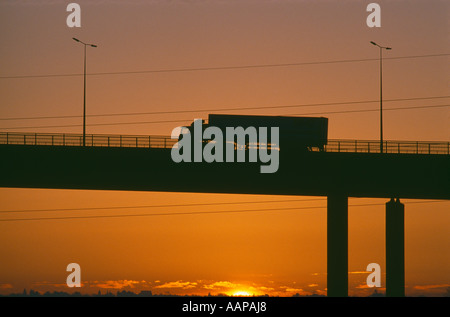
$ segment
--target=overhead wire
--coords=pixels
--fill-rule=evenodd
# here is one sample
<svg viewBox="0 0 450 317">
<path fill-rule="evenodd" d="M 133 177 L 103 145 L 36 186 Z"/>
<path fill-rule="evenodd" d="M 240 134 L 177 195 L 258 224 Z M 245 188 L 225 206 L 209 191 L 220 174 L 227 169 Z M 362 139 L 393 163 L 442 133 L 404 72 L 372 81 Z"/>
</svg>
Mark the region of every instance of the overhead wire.
<svg viewBox="0 0 450 317">
<path fill-rule="evenodd" d="M 193 121 L 192 118 L 188 118 L 184 119 L 170 120 L 146 121 L 119 122 L 109 123 L 97 123 L 89 124 L 89 126 L 108 126 L 123 125 L 146 124 L 176 123 Z M 378 109 L 362 109 L 360 110 L 349 110 L 333 111 L 329 111 L 310 113 L 300 113 L 294 115 L 309 115 L 332 114 L 355 113 L 372 112 L 380 110 Z M 6 127 L 2 127 L 1 129 L 13 130 L 28 129 L 51 128 L 79 127 L 83 124 L 69 124 L 67 125 L 59 125 L 37 126 Z M 450 107 L 450 104 L 446 104 L 444 105 L 438 105 L 416 106 L 405 107 L 389 108 L 384 108 L 383 111 L 409 110 L 416 109 L 435 108 L 439 108 Z"/>
<path fill-rule="evenodd" d="M 181 204 L 152 205 L 130 206 L 120 206 L 98 207 L 70 208 L 48 209 L 38 209 L 6 210 L 0 210 L 0 214 L 4 213 L 31 212 L 43 212 L 66 211 L 74 211 L 97 210 L 125 209 L 144 208 L 156 208 L 179 207 L 207 206 L 216 205 L 225 205 L 248 204 L 273 203 L 288 202 L 294 202 L 311 201 L 324 200 L 324 198 L 312 198 L 310 199 L 305 199 L 271 200 L 254 201 L 234 202 L 205 203 Z"/>
<path fill-rule="evenodd" d="M 1 219 L 0 218 L 0 222 L 27 221 L 57 220 L 91 219 L 112 218 L 139 217 L 167 216 L 194 215 L 234 213 L 260 212 L 275 211 L 299 210 L 310 209 L 320 209 L 327 208 L 327 206 L 311 206 L 309 207 L 292 207 L 278 208 L 256 209 L 233 210 L 215 211 L 182 212 L 166 213 L 156 213 L 134 214 L 106 215 L 78 216 L 50 217 L 23 218 Z M 371 204 L 363 204 L 349 205 L 349 207 L 377 206 L 386 205 L 383 203 L 373 203 Z M 435 201 L 429 201 L 409 202 L 406 204 L 421 203 L 446 202 L 441 200 L 437 200 Z"/>
<path fill-rule="evenodd" d="M 85 75 L 90 76 L 123 75 L 138 74 L 161 73 L 187 72 L 204 71 L 231 70 L 261 68 L 288 67 L 311 65 L 331 64 L 344 63 L 361 62 L 378 61 L 378 58 L 368 58 L 366 59 L 357 59 L 337 60 L 323 61 L 307 62 L 289 63 L 267 64 L 242 65 L 238 66 L 205 67 L 189 68 L 162 69 L 156 70 L 123 71 L 119 72 L 107 72 L 89 73 Z M 79 76 L 83 76 L 83 74 L 77 73 L 68 73 L 64 74 L 55 74 L 33 75 L 0 76 L 0 79 L 14 79 L 37 78 L 69 77 Z M 393 57 L 385 57 L 384 60 L 412 59 L 417 58 L 424 58 L 450 56 L 450 53 L 441 53 L 437 54 L 414 55 Z"/>
<path fill-rule="evenodd" d="M 285 105 L 266 106 L 250 107 L 239 107 L 217 108 L 202 109 L 182 110 L 166 111 L 144 112 L 116 113 L 86 115 L 86 117 L 96 117 L 119 116 L 151 115 L 186 113 L 206 112 L 213 111 L 231 111 L 254 110 L 271 109 L 286 108 L 309 107 L 337 105 L 342 105 L 359 104 L 380 102 L 378 100 L 367 100 L 363 101 L 350 101 L 342 102 L 320 103 L 305 104 Z M 0 121 L 27 120 L 52 119 L 59 119 L 80 118 L 84 116 L 80 115 L 66 115 L 64 116 L 49 116 L 4 118 L 0 118 Z M 450 98 L 450 94 L 445 96 L 438 96 L 420 97 L 406 98 L 386 99 L 382 101 L 386 102 L 411 101 L 417 100 Z"/>
</svg>

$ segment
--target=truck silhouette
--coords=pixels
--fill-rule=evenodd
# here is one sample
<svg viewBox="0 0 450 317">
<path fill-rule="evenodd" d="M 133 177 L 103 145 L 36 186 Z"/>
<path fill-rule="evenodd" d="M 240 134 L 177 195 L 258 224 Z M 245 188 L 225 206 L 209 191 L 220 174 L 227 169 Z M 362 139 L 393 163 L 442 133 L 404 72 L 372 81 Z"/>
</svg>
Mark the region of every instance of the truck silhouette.
<svg viewBox="0 0 450 317">
<path fill-rule="evenodd" d="M 253 143 L 246 139 L 244 144 L 239 144 L 236 139 L 232 141 L 235 145 L 235 150 L 247 150 L 251 147 L 266 147 L 272 150 L 303 152 L 316 150 L 323 151 L 324 147 L 327 143 L 328 125 L 328 118 L 320 117 L 305 117 L 283 116 L 268 116 L 216 114 L 209 114 L 207 123 L 203 119 L 202 128 L 202 133 L 208 127 L 212 126 L 220 128 L 225 137 L 227 127 L 241 127 L 245 129 L 253 127 L 259 130 L 260 127 L 267 127 L 269 144 L 260 144 L 259 142 Z M 270 127 L 279 127 L 279 144 L 271 143 Z M 193 132 L 193 123 L 187 128 L 192 135 Z M 206 143 L 211 141 L 203 139 L 202 142 Z M 182 134 L 179 135 L 181 140 Z"/>
</svg>

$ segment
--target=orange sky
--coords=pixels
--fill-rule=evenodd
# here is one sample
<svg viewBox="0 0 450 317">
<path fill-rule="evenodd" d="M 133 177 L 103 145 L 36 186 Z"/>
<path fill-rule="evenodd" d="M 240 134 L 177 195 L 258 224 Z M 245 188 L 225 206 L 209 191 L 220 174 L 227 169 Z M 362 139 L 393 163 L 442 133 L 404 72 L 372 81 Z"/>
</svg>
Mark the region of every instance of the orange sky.
<svg viewBox="0 0 450 317">
<path fill-rule="evenodd" d="M 382 27 L 374 30 L 366 26 L 366 5 L 371 1 L 258 1 L 254 0 L 230 1 L 78 1 L 82 9 L 82 28 L 67 28 L 66 1 L 0 1 L 0 118 L 82 115 L 83 76 L 22 78 L 10 78 L 16 76 L 82 73 L 83 47 L 70 38 L 75 37 L 99 46 L 88 50 L 88 73 L 106 73 L 351 60 L 378 58 L 378 49 L 368 43 L 373 41 L 393 48 L 384 57 L 399 57 L 449 53 L 449 3 L 445 1 L 378 1 L 382 9 Z M 65 285 L 67 263 L 78 262 L 82 267 L 83 292 L 151 289 L 156 293 L 195 294 L 244 292 L 285 296 L 296 294 L 324 294 L 326 286 L 326 208 L 311 208 L 298 210 L 225 214 L 44 221 L 0 222 L 0 295 L 32 288 L 38 290 L 69 290 Z M 103 114 L 208 109 L 192 113 L 106 117 L 87 117 L 87 133 L 157 134 L 168 135 L 175 126 L 188 123 L 194 118 L 206 118 L 214 109 L 379 100 L 378 60 L 373 61 L 225 70 L 96 75 L 88 76 L 87 115 Z M 449 202 L 423 203 L 407 200 L 406 209 L 406 291 L 408 295 L 443 294 L 450 285 L 449 226 Z M 48 190 L 0 189 L 0 210 L 45 209 L 126 206 L 316 199 L 321 197 L 300 197 Z M 384 60 L 384 99 L 435 97 L 449 96 L 449 56 Z M 364 295 L 373 292 L 364 288 L 367 263 L 376 262 L 384 269 L 384 206 L 349 207 L 349 272 L 349 294 Z M 448 107 L 384 112 L 385 139 L 450 141 L 450 112 Z M 1 219 L 23 217 L 42 217 L 66 214 L 75 215 L 171 212 L 326 206 L 325 200 L 216 206 L 44 212 L 0 215 Z M 358 113 L 321 114 L 329 118 L 329 138 L 377 139 L 379 135 L 378 111 Z M 81 118 L 63 119 L 1 120 L 0 131 L 81 133 Z M 242 114 L 292 115 L 345 110 L 378 109 L 378 102 L 364 104 L 282 108 L 253 111 L 227 111 Z M 385 108 L 447 105 L 448 97 L 385 103 Z M 165 121 L 180 120 L 172 123 L 154 124 L 94 125 L 100 123 Z M 350 199 L 348 204 L 385 203 L 384 199 Z M 62 125 L 80 125 L 75 127 L 37 128 Z"/>
</svg>

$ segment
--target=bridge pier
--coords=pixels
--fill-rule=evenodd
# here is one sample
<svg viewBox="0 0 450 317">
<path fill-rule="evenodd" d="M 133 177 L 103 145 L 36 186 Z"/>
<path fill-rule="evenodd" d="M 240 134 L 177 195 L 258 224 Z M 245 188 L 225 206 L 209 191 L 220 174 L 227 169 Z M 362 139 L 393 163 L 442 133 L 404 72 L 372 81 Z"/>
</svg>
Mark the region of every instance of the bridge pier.
<svg viewBox="0 0 450 317">
<path fill-rule="evenodd" d="M 391 297 L 405 297 L 405 268 L 404 245 L 404 204 L 401 203 L 399 199 L 394 200 L 393 197 L 386 205 L 386 296 Z"/>
<path fill-rule="evenodd" d="M 327 297 L 344 297 L 348 296 L 348 197 L 345 195 L 329 195 L 327 198 Z"/>
</svg>

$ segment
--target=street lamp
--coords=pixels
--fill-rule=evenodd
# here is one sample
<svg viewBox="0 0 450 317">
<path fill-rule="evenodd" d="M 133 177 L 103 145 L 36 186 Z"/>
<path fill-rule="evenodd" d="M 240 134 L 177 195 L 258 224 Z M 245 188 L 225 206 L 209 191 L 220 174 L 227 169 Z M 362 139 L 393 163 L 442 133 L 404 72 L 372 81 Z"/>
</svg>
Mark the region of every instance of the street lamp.
<svg viewBox="0 0 450 317">
<path fill-rule="evenodd" d="M 389 50 L 393 49 L 389 47 L 383 47 L 372 41 L 370 43 L 378 47 L 379 47 L 380 57 L 380 153 L 383 153 L 383 125 L 382 106 L 382 50 L 384 49 Z"/>
<path fill-rule="evenodd" d="M 84 45 L 84 91 L 83 110 L 83 146 L 85 146 L 86 136 L 86 47 L 89 46 L 96 48 L 98 46 L 97 45 L 85 43 L 76 38 L 73 38 L 73 40 L 80 43 Z"/>
</svg>

